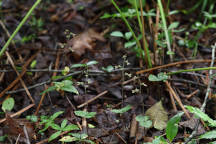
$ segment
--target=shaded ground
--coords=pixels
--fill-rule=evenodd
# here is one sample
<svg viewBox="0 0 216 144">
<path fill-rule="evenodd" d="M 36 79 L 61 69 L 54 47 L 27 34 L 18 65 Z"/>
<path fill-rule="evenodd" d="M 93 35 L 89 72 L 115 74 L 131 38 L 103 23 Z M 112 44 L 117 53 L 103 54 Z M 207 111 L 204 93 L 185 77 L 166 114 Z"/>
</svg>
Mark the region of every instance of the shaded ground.
<svg viewBox="0 0 216 144">
<path fill-rule="evenodd" d="M 50 128 L 42 135 L 37 133 L 45 126 L 39 124 L 39 122 L 30 123 L 23 119 L 28 115 L 36 115 L 39 117 L 42 115 L 50 116 L 59 111 L 65 111 L 54 121 L 59 124 L 63 119 L 67 119 L 68 123 L 80 125 L 81 130 L 74 131 L 88 133 L 88 140 L 92 140 L 96 143 L 136 143 L 151 142 L 155 136 L 159 136 L 165 134 L 164 130 L 158 130 L 154 128 L 145 129 L 136 122 L 135 117 L 140 114 L 145 114 L 146 110 L 156 103 L 162 101 L 163 107 L 170 118 L 175 115 L 178 111 L 182 111 L 180 104 L 174 100 L 176 104 L 172 104 L 172 90 L 179 96 L 183 105 L 188 105 L 201 107 L 204 99 L 209 78 L 207 71 L 191 72 L 186 72 L 171 76 L 166 84 L 162 81 L 158 82 L 152 82 L 148 80 L 149 74 L 155 74 L 193 68 L 208 67 L 211 60 L 211 46 L 214 42 L 215 29 L 207 29 L 199 35 L 196 41 L 196 36 L 199 31 L 190 28 L 198 20 L 202 20 L 205 18 L 199 18 L 199 8 L 188 15 L 181 13 L 169 16 L 169 24 L 176 21 L 180 22 L 179 29 L 184 28 L 184 31 L 177 33 L 173 33 L 173 41 L 172 48 L 175 53 L 174 62 L 186 61 L 182 64 L 175 64 L 146 72 L 141 72 L 141 69 L 147 69 L 146 65 L 137 55 L 133 50 L 124 48 L 125 39 L 109 36 L 112 31 L 128 32 L 127 25 L 119 18 L 100 19 L 106 13 L 115 13 L 116 9 L 112 5 L 109 0 L 99 1 L 94 0 L 69 2 L 56 0 L 51 2 L 43 1 L 17 35 L 5 55 L 1 57 L 0 70 L 0 103 L 7 97 L 13 97 L 15 100 L 15 105 L 11 113 L 16 113 L 14 118 L 7 116 L 6 121 L 1 120 L 0 131 L 0 135 L 9 135 L 5 143 L 14 143 L 20 133 L 20 140 L 22 143 L 25 139 L 25 133 L 23 129 L 24 124 L 27 128 L 31 143 L 47 143 L 47 139 L 56 131 Z M 21 1 L 12 0 L 6 1 L 2 0 L 1 10 L 0 45 L 3 46 L 9 37 L 33 3 L 32 1 Z M 150 27 L 149 24 L 150 19 L 146 19 L 146 36 L 151 52 L 153 67 L 166 65 L 172 63 L 168 55 L 162 54 L 157 57 L 153 58 L 154 53 L 154 31 L 156 26 Z M 186 115 L 183 115 L 180 125 L 179 133 L 174 141 L 179 142 L 184 141 L 184 138 L 189 136 L 195 127 L 193 119 L 189 119 Z M 46 89 L 54 84 L 53 82 L 59 82 L 66 79 L 73 81 L 73 86 L 78 90 L 79 94 L 72 93 L 61 90 L 40 94 Z M 197 2 L 184 2 L 179 0 L 178 2 L 171 4 L 170 11 L 178 9 L 188 9 Z M 77 110 L 85 110 L 89 112 L 98 112 L 94 118 L 87 119 L 79 117 L 73 113 Z M 215 104 L 213 92 L 209 101 L 208 100 L 206 111 L 213 118 L 215 118 Z M 83 64 L 97 60 L 98 63 L 85 67 L 72 68 L 68 71 L 62 72 L 66 67 L 70 67 L 75 64 Z M 132 106 L 132 109 L 121 114 L 111 112 L 111 109 L 119 109 L 128 105 Z M 192 40 L 186 44 L 197 45 L 197 53 L 195 57 L 192 56 L 195 50 L 187 45 L 180 45 L 181 40 Z M 137 32 L 140 32 L 135 19 L 129 19 L 130 23 Z M 198 134 L 205 133 L 208 129 L 201 125 L 198 129 Z M 128 6 L 128 2 L 120 1 L 119 6 L 124 7 Z M 110 73 L 103 69 L 109 66 L 113 66 Z M 20 80 L 11 63 L 13 63 L 17 71 L 22 78 Z M 154 8 L 155 4 L 149 2 L 148 9 Z M 88 128 L 86 124 L 93 124 L 96 128 Z M 49 143 L 58 143 L 58 138 Z M 36 61 L 36 65 L 31 67 L 32 61 Z M 1 113 L 1 119 L 5 118 L 5 114 Z M 155 24 L 155 16 L 151 19 Z M 160 29 L 157 33 L 163 33 Z M 140 74 L 136 76 L 136 72 L 140 72 Z M 213 84 L 212 89 L 216 88 Z M 26 86 L 27 90 L 22 88 Z M 192 43 L 194 39 L 196 43 Z"/>
</svg>

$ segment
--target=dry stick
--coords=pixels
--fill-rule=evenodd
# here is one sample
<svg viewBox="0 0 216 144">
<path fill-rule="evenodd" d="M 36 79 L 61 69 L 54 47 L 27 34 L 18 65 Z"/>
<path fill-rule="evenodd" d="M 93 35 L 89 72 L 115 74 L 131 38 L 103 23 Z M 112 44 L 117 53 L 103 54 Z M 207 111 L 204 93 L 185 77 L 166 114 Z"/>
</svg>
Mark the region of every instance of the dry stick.
<svg viewBox="0 0 216 144">
<path fill-rule="evenodd" d="M 165 68 L 178 65 L 192 63 L 207 63 L 211 62 L 211 59 L 207 59 L 205 60 L 194 60 L 182 61 L 171 63 L 165 65 L 157 66 L 153 68 L 142 70 L 136 72 L 136 74 L 140 74 L 152 71 L 163 68 Z"/>
<path fill-rule="evenodd" d="M 184 107 L 180 99 L 174 91 L 171 86 L 169 82 L 168 84 L 168 81 L 165 81 L 166 85 L 167 86 L 169 90 L 172 94 L 182 109 L 188 118 L 189 120 L 191 118 L 189 114 L 185 108 Z"/>
<path fill-rule="evenodd" d="M 71 107 L 73 110 L 74 112 L 76 109 L 76 108 L 72 103 L 68 97 L 66 96 L 67 101 L 68 101 L 71 106 Z M 82 128 L 78 120 L 77 119 L 76 117 L 75 120 L 76 118 L 76 123 L 82 132 Z"/>
<path fill-rule="evenodd" d="M 27 61 L 22 68 L 23 70 L 17 78 L 5 89 L 0 93 L 0 98 L 9 90 L 20 80 L 25 73 L 26 72 L 26 68 L 30 63 L 37 55 L 37 53 L 36 53 L 30 57 Z"/>
<path fill-rule="evenodd" d="M 27 129 L 25 125 L 24 124 L 23 129 L 26 139 L 26 144 L 31 144 L 30 141 Z"/>
<path fill-rule="evenodd" d="M 80 108 L 86 105 L 87 105 L 100 97 L 108 93 L 108 90 L 106 90 L 102 92 L 93 98 L 78 106 L 77 108 Z M 133 78 L 126 81 L 122 82 L 123 85 L 130 83 L 130 82 L 135 80 L 139 78 L 137 77 L 133 77 Z M 121 83 L 117 83 L 112 86 L 115 86 L 119 84 Z"/>
<path fill-rule="evenodd" d="M 201 91 L 198 89 L 196 90 L 190 94 L 187 95 L 186 98 L 187 99 L 191 98 L 193 96 L 199 92 Z"/>
<path fill-rule="evenodd" d="M 130 138 L 135 137 L 136 136 L 137 124 L 136 118 L 136 114 L 133 114 L 132 121 L 131 120 L 130 134 Z"/>
<path fill-rule="evenodd" d="M 177 107 L 176 107 L 173 94 L 172 94 L 170 90 L 169 93 L 171 101 L 174 111 L 175 112 L 177 112 Z"/>
<path fill-rule="evenodd" d="M 208 98 L 209 94 L 211 90 L 212 80 L 212 76 L 211 78 L 213 71 L 214 70 L 209 70 L 209 74 L 210 78 L 209 76 L 209 81 L 205 97 L 204 101 L 201 107 L 201 111 L 205 112 L 205 109 L 204 111 Z M 185 144 L 186 144 L 191 141 L 192 138 L 196 135 L 198 127 L 199 127 L 199 123 L 200 121 L 198 120 L 195 127 L 194 131 L 192 133 L 186 141 Z M 216 42 L 214 46 L 212 46 L 212 58 L 210 66 L 212 67 L 214 66 L 215 56 Z"/>
<path fill-rule="evenodd" d="M 77 108 L 81 108 L 87 105 L 100 97 L 106 94 L 107 93 L 108 93 L 107 89 L 106 91 L 104 91 L 93 98 L 78 106 Z"/>
<path fill-rule="evenodd" d="M 20 79 L 21 85 L 22 85 L 26 92 L 26 93 L 32 102 L 33 103 L 35 103 L 34 100 L 31 95 L 25 83 L 22 79 L 21 77 Z M 7 54 L 8 59 L 16 73 L 17 73 L 17 77 L 18 76 L 20 75 L 18 71 L 17 71 L 13 61 L 9 53 L 6 51 L 6 56 Z"/>
<path fill-rule="evenodd" d="M 36 110 L 34 114 L 35 115 L 37 115 L 41 106 L 42 103 L 46 94 L 47 93 L 43 93 L 41 97 L 40 101 Z M 45 85 L 45 90 L 49 88 L 47 87 L 49 86 Z"/>
<path fill-rule="evenodd" d="M 82 119 L 82 131 L 83 133 L 87 133 L 87 120 L 84 116 Z M 85 106 L 83 110 L 85 112 L 87 112 L 87 106 Z"/>
<path fill-rule="evenodd" d="M 30 105 L 22 109 L 15 113 L 10 115 L 12 118 L 21 114 L 34 106 L 36 104 L 30 104 Z M 4 119 L 0 119 L 0 123 L 3 123 L 6 119 L 5 117 Z"/>
<path fill-rule="evenodd" d="M 115 132 L 115 133 L 117 136 L 118 137 L 122 140 L 123 143 L 127 144 L 127 143 L 118 132 Z"/>
<path fill-rule="evenodd" d="M 145 29 L 144 24 L 145 26 L 143 15 L 142 1 L 140 0 L 139 0 L 140 4 L 140 6 L 141 16 L 140 14 L 142 25 L 142 32 L 141 30 L 142 34 L 143 46 L 145 54 L 145 61 L 148 68 L 152 66 L 148 64 L 152 63 L 148 61 L 151 59 L 149 57 L 149 53 L 147 47 L 145 35 Z"/>
</svg>

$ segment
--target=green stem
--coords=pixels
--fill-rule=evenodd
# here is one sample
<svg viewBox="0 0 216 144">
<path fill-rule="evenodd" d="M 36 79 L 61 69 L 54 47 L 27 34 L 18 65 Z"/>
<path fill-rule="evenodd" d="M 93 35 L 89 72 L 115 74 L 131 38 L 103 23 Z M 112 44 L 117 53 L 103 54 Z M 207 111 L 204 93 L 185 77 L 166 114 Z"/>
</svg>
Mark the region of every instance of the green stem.
<svg viewBox="0 0 216 144">
<path fill-rule="evenodd" d="M 22 20 L 15 30 L 6 43 L 3 47 L 0 52 L 0 57 L 1 57 L 11 42 L 21 28 L 28 18 L 29 18 L 33 11 L 41 1 L 42 0 L 37 0 L 31 8 L 26 15 Z"/>
<path fill-rule="evenodd" d="M 172 75 L 181 73 L 186 72 L 200 71 L 207 70 L 216 70 L 216 67 L 206 67 L 204 68 L 197 68 L 193 69 L 181 70 L 173 72 L 170 72 L 166 74 L 168 75 Z"/>
<path fill-rule="evenodd" d="M 167 43 L 167 45 L 168 51 L 172 52 L 171 47 L 170 40 L 167 27 L 166 21 L 165 14 L 163 10 L 163 6 L 162 5 L 161 0 L 157 0 L 158 2 L 159 9 L 161 14 L 161 17 L 163 25 L 164 30 Z M 171 61 L 173 61 L 173 57 L 171 54 L 170 57 Z"/>
<path fill-rule="evenodd" d="M 143 58 L 142 52 L 141 45 L 138 39 L 130 25 L 124 15 L 121 11 L 117 4 L 116 4 L 114 0 L 111 0 L 112 3 L 119 13 L 120 13 L 121 17 L 125 23 L 131 33 L 132 33 L 133 37 L 135 40 L 138 46 L 139 50 L 140 53 L 142 58 Z"/>
</svg>

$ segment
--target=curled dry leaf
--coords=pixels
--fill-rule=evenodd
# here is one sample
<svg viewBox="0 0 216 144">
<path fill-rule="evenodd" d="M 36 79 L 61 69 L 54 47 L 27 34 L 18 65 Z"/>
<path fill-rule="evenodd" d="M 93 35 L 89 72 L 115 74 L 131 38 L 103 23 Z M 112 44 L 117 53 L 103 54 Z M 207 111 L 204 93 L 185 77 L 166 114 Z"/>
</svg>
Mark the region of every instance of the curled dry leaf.
<svg viewBox="0 0 216 144">
<path fill-rule="evenodd" d="M 77 56 L 78 58 L 85 53 L 86 50 L 88 50 L 92 51 L 95 45 L 95 42 L 96 40 L 104 42 L 105 41 L 104 37 L 97 32 L 93 29 L 88 29 L 88 30 L 80 34 L 79 34 L 67 42 L 66 48 L 72 51 L 76 58 Z"/>
</svg>

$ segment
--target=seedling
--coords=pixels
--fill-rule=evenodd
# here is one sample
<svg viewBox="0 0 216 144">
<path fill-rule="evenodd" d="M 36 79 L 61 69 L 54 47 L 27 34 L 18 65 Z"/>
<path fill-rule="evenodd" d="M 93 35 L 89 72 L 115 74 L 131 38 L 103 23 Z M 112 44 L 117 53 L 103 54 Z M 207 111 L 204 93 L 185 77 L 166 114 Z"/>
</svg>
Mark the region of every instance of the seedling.
<svg viewBox="0 0 216 144">
<path fill-rule="evenodd" d="M 62 137 L 59 141 L 64 142 L 75 142 L 79 143 L 86 142 L 84 143 L 96 144 L 91 140 L 87 140 L 88 136 L 87 134 L 83 133 L 84 134 L 75 133 L 71 133 L 67 136 Z"/>
<path fill-rule="evenodd" d="M 71 92 L 72 93 L 79 94 L 79 93 L 75 87 L 73 86 L 73 82 L 70 80 L 64 80 L 60 82 L 53 82 L 54 84 L 54 86 L 52 86 L 42 92 L 41 94 L 56 90 L 58 91 L 62 90 L 63 91 Z"/>
<path fill-rule="evenodd" d="M 61 133 L 65 131 L 79 130 L 79 127 L 78 126 L 73 124 L 67 125 L 67 121 L 68 120 L 64 119 L 61 124 L 60 126 L 56 124 L 53 124 L 51 127 L 56 130 L 58 131 L 54 133 L 50 136 L 48 141 L 51 141 L 55 139 L 60 136 Z"/>
<path fill-rule="evenodd" d="M 38 132 L 41 133 L 45 131 L 50 127 L 55 127 L 55 125 L 54 121 L 57 117 L 63 113 L 65 112 L 61 111 L 60 111 L 53 114 L 53 115 L 49 117 L 50 116 L 41 116 L 40 119 L 41 123 L 40 121 L 40 124 L 45 126 L 44 127 L 43 129 Z"/>
</svg>

